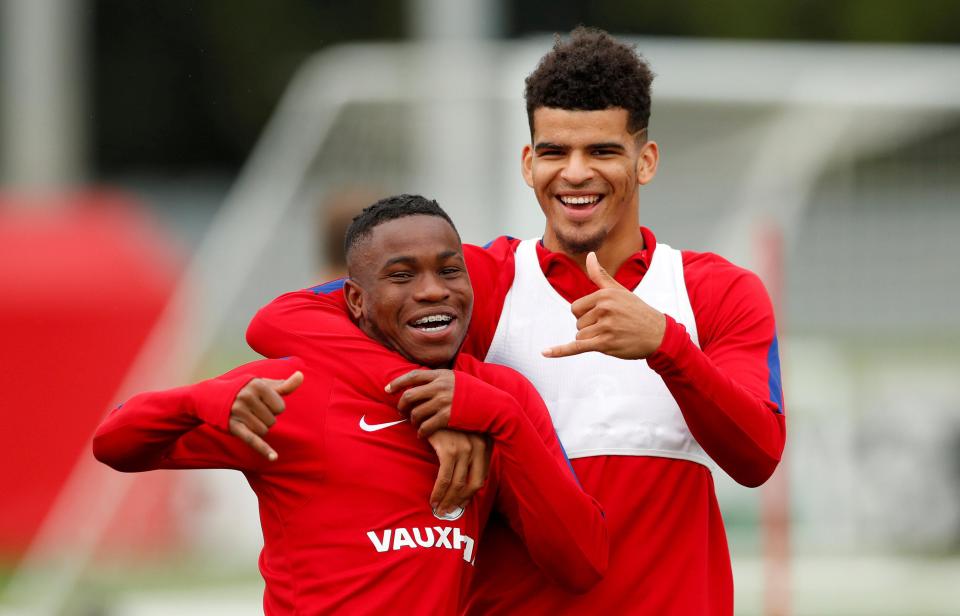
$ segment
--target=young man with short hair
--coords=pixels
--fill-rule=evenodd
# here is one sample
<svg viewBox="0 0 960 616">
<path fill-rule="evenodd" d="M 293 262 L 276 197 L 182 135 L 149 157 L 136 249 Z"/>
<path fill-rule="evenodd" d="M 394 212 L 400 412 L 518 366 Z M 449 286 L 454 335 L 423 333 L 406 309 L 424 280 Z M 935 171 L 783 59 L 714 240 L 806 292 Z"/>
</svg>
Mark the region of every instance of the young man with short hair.
<svg viewBox="0 0 960 616">
<path fill-rule="evenodd" d="M 578 597 L 547 581 L 533 566 L 515 536 L 503 526 L 487 529 L 488 550 L 480 559 L 468 612 L 488 614 L 732 614 L 733 588 L 729 554 L 711 472 L 715 464 L 744 486 L 758 486 L 771 476 L 779 461 L 786 438 L 774 312 L 760 279 L 714 254 L 672 249 L 639 224 L 639 188 L 654 179 L 659 159 L 658 145 L 649 138 L 651 70 L 634 49 L 599 30 L 580 27 L 546 54 L 527 80 L 526 98 L 532 141 L 522 152 L 522 171 L 547 219 L 543 237 L 522 241 L 500 236 L 484 249 L 465 245 L 465 256 L 477 298 L 464 352 L 512 367 L 529 377 L 547 403 L 561 441 L 584 488 L 605 506 L 611 537 L 610 568 L 603 582 Z M 258 313 L 247 332 L 251 346 L 266 356 L 322 349 L 345 320 L 343 297 L 318 287 L 282 296 Z"/>
<path fill-rule="evenodd" d="M 378 202 L 359 215 L 347 233 L 349 279 L 345 284 L 345 298 L 355 325 L 348 335 L 330 341 L 327 354 L 255 362 L 194 386 L 137 395 L 116 409 L 100 426 L 92 444 L 98 460 L 127 472 L 167 468 L 231 468 L 243 471 L 258 498 L 264 539 L 259 568 L 265 580 L 264 609 L 267 614 L 388 613 L 454 614 L 462 609 L 476 559 L 485 549 L 484 528 L 493 508 L 523 537 L 531 556 L 556 582 L 585 591 L 597 582 L 606 568 L 607 536 L 601 509 L 578 485 L 559 446 L 546 409 L 530 383 L 514 371 L 457 354 L 468 327 L 474 299 L 457 232 L 437 203 L 415 196 L 403 195 Z M 402 399 L 410 415 L 431 432 L 445 427 L 489 435 L 495 443 L 488 482 L 466 506 L 438 512 L 426 499 L 437 470 L 436 457 L 411 423 L 396 412 Z M 387 393 L 381 378 L 386 373 L 406 390 Z M 411 391 L 430 397 L 429 405 L 411 398 Z M 428 368 L 408 374 L 408 363 Z"/>
</svg>

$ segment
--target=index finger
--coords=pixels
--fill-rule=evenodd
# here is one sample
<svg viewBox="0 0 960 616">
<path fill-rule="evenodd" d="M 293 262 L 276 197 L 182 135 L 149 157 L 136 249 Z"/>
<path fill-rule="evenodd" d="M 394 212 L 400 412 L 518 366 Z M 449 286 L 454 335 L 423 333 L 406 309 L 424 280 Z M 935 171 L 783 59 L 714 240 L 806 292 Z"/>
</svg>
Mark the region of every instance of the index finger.
<svg viewBox="0 0 960 616">
<path fill-rule="evenodd" d="M 432 370 L 414 370 L 396 378 L 386 385 L 385 390 L 388 394 L 411 386 L 425 384 L 433 381 L 436 377 L 436 371 Z"/>
<path fill-rule="evenodd" d="M 232 418 L 229 423 L 229 432 L 242 440 L 253 449 L 269 460 L 274 461 L 278 458 L 278 454 L 261 438 L 252 431 L 243 423 Z"/>
<path fill-rule="evenodd" d="M 468 488 L 469 458 L 467 455 L 462 455 L 455 459 L 455 466 L 446 491 L 440 499 L 437 509 L 438 513 L 442 515 L 450 512 L 463 502 L 469 499 L 467 492 Z"/>
<path fill-rule="evenodd" d="M 564 344 L 548 348 L 542 351 L 542 356 L 550 358 L 556 358 L 565 357 L 598 350 L 598 344 L 594 338 L 585 340 L 577 340 Z"/>
<path fill-rule="evenodd" d="M 437 510 L 452 481 L 457 459 L 444 456 L 438 456 L 440 464 L 437 477 L 430 498 L 430 504 L 432 509 Z"/>
</svg>

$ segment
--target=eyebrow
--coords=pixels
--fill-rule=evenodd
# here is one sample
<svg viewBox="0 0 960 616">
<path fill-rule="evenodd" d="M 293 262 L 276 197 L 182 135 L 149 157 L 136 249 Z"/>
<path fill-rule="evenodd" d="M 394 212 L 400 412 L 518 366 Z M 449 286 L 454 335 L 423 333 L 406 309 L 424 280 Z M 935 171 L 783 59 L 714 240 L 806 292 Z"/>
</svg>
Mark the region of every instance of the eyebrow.
<svg viewBox="0 0 960 616">
<path fill-rule="evenodd" d="M 620 151 L 625 151 L 625 147 L 621 144 L 616 142 L 602 142 L 600 143 L 589 144 L 585 147 L 590 150 L 601 149 L 614 149 Z M 538 152 L 542 150 L 557 150 L 566 151 L 570 149 L 570 146 L 566 145 L 557 144 L 550 142 L 541 142 L 534 145 L 534 150 Z"/>
<path fill-rule="evenodd" d="M 534 145 L 534 150 L 538 151 L 546 149 L 554 149 L 565 150 L 569 149 L 569 146 L 565 146 L 549 142 L 541 142 Z"/>
<path fill-rule="evenodd" d="M 604 142 L 588 145 L 589 149 L 613 149 L 622 151 L 626 149 L 622 144 L 615 142 Z"/>
<path fill-rule="evenodd" d="M 387 260 L 382 267 L 386 268 L 398 264 L 412 264 L 416 262 L 416 259 L 410 256 L 398 256 Z"/>
<path fill-rule="evenodd" d="M 414 265 L 418 260 L 412 256 L 402 255 L 389 259 L 384 263 L 383 268 L 387 268 L 393 265 L 399 264 Z M 441 252 L 437 255 L 438 259 L 443 260 L 461 256 L 461 252 L 454 250 L 447 250 Z"/>
</svg>

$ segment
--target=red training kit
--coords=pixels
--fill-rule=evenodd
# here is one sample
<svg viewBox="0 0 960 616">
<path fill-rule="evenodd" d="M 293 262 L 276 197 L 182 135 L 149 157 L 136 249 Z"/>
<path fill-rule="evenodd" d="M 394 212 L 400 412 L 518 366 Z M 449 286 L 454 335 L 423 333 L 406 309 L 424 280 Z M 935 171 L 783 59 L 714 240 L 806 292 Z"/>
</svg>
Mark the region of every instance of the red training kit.
<svg viewBox="0 0 960 616">
<path fill-rule="evenodd" d="M 466 611 L 472 614 L 573 614 L 596 613 L 641 614 L 732 614 L 733 588 L 728 548 L 710 469 L 700 463 L 652 455 L 592 455 L 571 460 L 584 489 L 604 505 L 610 538 L 610 560 L 606 577 L 589 592 L 579 595 L 548 581 L 533 563 L 515 534 L 504 523 L 490 521 Z M 699 347 L 682 325 L 668 315 L 664 341 L 645 363 L 660 376 L 678 406 L 689 431 L 709 457 L 740 484 L 757 487 L 771 475 L 780 459 L 786 437 L 776 333 L 772 307 L 760 280 L 753 274 L 713 254 L 682 251 L 682 275 L 698 335 Z M 268 356 L 323 354 L 350 329 L 339 281 L 283 295 L 258 313 L 248 329 L 248 341 L 256 351 Z M 514 282 L 517 240 L 502 236 L 484 248 L 466 245 L 464 251 L 476 299 L 471 325 L 463 351 L 480 358 L 486 357 L 497 330 L 505 300 Z M 542 244 L 536 247 L 539 265 L 550 286 L 569 303 L 598 289 L 574 261 L 559 253 L 550 253 Z M 656 249 L 655 235 L 643 227 L 644 249 L 627 260 L 613 276 L 625 288 L 635 289 L 647 271 Z"/>
<path fill-rule="evenodd" d="M 487 550 L 483 529 L 493 509 L 523 538 L 534 560 L 559 584 L 588 589 L 601 578 L 607 563 L 607 533 L 600 506 L 579 487 L 559 446 L 545 406 L 529 382 L 511 369 L 482 363 L 464 354 L 457 359 L 450 428 L 489 433 L 495 442 L 488 483 L 457 516 L 435 517 L 428 501 L 439 466 L 432 448 L 396 410 L 398 395 L 386 395 L 383 385 L 411 368 L 400 356 L 377 344 L 355 329 L 329 341 L 328 354 L 255 362 L 196 385 L 135 396 L 112 412 L 99 428 L 94 439 L 95 457 L 118 470 L 130 472 L 164 468 L 231 468 L 243 471 L 258 498 L 265 544 L 258 564 L 266 583 L 264 610 L 268 614 L 383 614 L 390 613 L 455 614 L 462 611 L 476 561 Z M 265 438 L 280 456 L 272 463 L 227 432 L 231 406 L 239 390 L 254 377 L 285 379 L 298 369 L 304 373 L 304 383 L 285 399 L 286 407 Z"/>
</svg>

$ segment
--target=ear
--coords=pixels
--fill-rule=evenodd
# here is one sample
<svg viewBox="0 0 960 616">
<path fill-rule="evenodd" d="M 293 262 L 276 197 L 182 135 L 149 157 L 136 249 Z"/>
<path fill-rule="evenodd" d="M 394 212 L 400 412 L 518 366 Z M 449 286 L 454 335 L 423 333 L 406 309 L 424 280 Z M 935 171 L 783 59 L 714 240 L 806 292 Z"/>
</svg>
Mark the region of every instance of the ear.
<svg viewBox="0 0 960 616">
<path fill-rule="evenodd" d="M 657 171 L 659 160 L 659 148 L 656 142 L 648 140 L 641 146 L 640 155 L 637 161 L 637 181 L 639 185 L 644 185 L 652 181 Z"/>
<path fill-rule="evenodd" d="M 524 146 L 522 151 L 521 164 L 521 169 L 523 177 L 529 187 L 533 188 L 532 161 L 533 163 L 533 150 L 532 145 L 528 144 Z"/>
<path fill-rule="evenodd" d="M 360 322 L 363 312 L 363 294 L 362 289 L 352 278 L 347 278 L 344 283 L 343 291 L 346 304 L 351 317 L 356 321 Z"/>
</svg>

